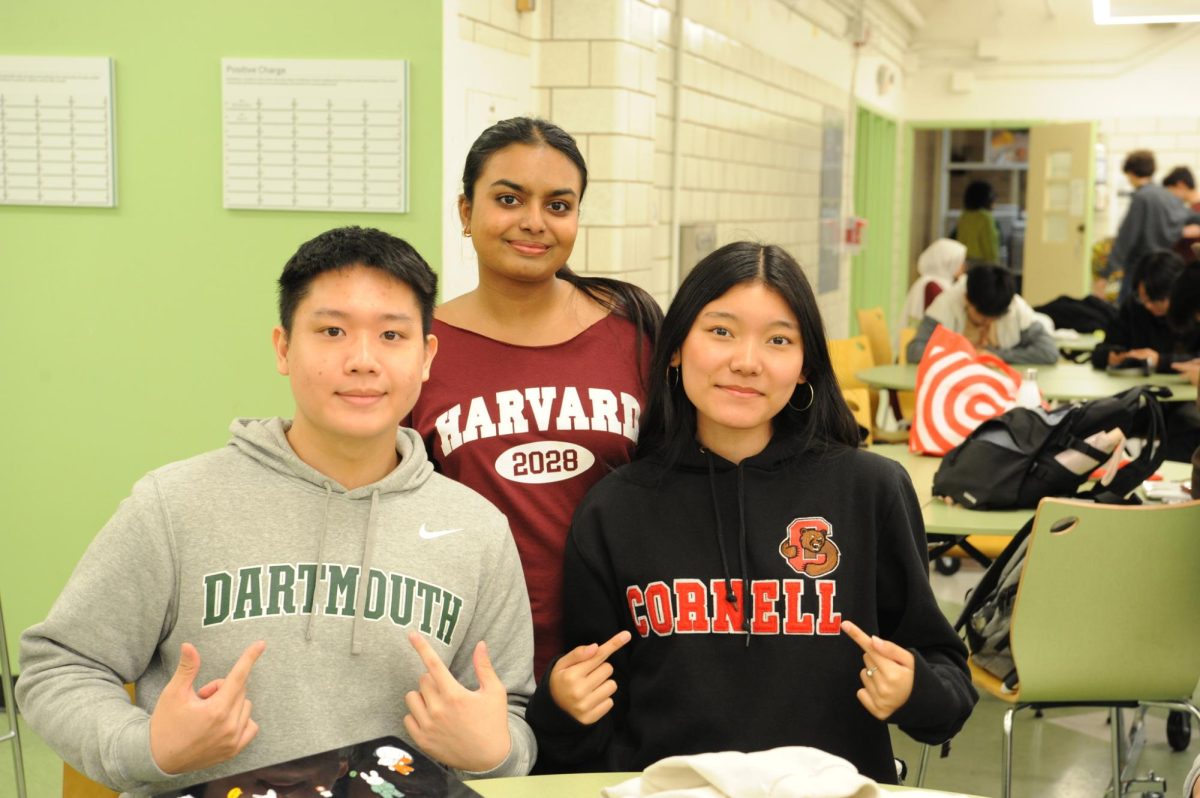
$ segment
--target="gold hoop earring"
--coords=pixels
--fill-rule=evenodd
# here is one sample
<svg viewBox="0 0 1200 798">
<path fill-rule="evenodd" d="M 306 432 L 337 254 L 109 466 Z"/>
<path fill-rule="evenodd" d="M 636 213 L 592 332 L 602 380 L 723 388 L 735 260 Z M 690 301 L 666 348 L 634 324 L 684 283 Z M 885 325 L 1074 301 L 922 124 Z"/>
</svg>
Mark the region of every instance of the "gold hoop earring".
<svg viewBox="0 0 1200 798">
<path fill-rule="evenodd" d="M 802 407 L 797 407 L 792 404 L 791 400 L 788 401 L 788 407 L 797 412 L 803 412 L 809 409 L 812 405 L 815 398 L 815 390 L 811 383 L 805 383 L 810 389 L 810 398 L 807 404 Z"/>
<path fill-rule="evenodd" d="M 471 233 L 469 229 L 470 228 L 464 228 L 463 231 L 463 236 L 466 237 L 471 237 Z"/>
<path fill-rule="evenodd" d="M 668 367 L 668 384 L 673 388 L 678 387 L 680 380 L 680 366 Z"/>
</svg>

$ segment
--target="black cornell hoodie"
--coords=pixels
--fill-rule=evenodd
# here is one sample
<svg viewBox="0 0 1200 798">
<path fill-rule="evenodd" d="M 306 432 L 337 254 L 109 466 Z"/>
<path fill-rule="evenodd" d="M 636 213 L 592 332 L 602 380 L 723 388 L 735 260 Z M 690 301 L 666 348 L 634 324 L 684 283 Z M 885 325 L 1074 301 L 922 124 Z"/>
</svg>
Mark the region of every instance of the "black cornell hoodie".
<svg viewBox="0 0 1200 798">
<path fill-rule="evenodd" d="M 553 704 L 546 675 L 528 707 L 527 718 L 537 734 L 543 767 L 582 770 L 641 770 L 663 757 L 722 750 L 756 751 L 786 745 L 812 746 L 843 757 L 879 783 L 896 783 L 887 724 L 873 718 L 858 702 L 863 651 L 839 629 L 842 617 L 913 652 L 916 663 L 912 696 L 889 720 L 921 742 L 940 743 L 960 730 L 977 699 L 965 662 L 965 649 L 936 604 L 928 582 L 925 534 L 919 506 L 907 473 L 898 464 L 867 452 L 838 446 L 817 454 L 777 438 L 762 452 L 736 465 L 696 446 L 669 470 L 653 456 L 624 466 L 597 483 L 576 511 L 565 552 L 565 650 L 630 630 L 633 640 L 611 658 L 618 687 L 613 710 L 593 726 L 582 726 Z"/>
</svg>

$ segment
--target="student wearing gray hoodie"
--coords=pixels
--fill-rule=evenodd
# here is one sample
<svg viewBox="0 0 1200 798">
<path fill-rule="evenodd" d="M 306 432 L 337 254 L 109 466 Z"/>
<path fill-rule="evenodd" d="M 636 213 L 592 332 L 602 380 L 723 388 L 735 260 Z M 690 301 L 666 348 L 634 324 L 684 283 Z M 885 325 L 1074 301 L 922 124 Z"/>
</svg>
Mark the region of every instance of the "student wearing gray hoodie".
<svg viewBox="0 0 1200 798">
<path fill-rule="evenodd" d="M 331 229 L 300 247 L 280 275 L 280 325 L 274 333 L 278 370 L 289 378 L 296 406 L 294 419 L 235 420 L 227 447 L 161 468 L 142 478 L 86 552 L 46 620 L 24 632 L 18 698 L 28 722 L 65 760 L 100 782 L 136 795 L 159 792 L 385 735 L 401 735 L 450 768 L 478 776 L 521 775 L 529 771 L 537 749 L 523 712 L 533 688 L 531 613 L 517 553 L 504 516 L 478 494 L 433 472 L 418 434 L 397 424 L 411 410 L 438 347 L 430 329 L 437 277 L 409 244 L 375 229 Z M 121 684 L 136 684 L 136 704 L 131 706 Z"/>
</svg>

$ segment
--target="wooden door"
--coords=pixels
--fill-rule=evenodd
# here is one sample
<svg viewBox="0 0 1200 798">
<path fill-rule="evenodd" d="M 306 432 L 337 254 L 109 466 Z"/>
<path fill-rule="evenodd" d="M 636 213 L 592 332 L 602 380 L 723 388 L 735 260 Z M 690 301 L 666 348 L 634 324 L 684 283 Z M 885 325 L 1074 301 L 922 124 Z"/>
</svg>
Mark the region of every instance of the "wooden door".
<svg viewBox="0 0 1200 798">
<path fill-rule="evenodd" d="M 1090 286 L 1089 234 L 1092 217 L 1095 126 L 1093 122 L 1033 126 L 1030 133 L 1029 174 L 1026 202 L 1027 216 L 1022 293 L 1032 305 L 1042 304 L 1062 295 L 1078 298 L 1086 296 Z"/>
</svg>

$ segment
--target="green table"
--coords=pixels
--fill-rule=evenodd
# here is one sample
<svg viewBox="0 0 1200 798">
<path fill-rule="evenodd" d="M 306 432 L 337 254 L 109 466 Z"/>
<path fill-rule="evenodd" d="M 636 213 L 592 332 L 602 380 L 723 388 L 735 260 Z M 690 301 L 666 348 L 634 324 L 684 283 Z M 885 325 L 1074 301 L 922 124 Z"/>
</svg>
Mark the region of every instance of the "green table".
<svg viewBox="0 0 1200 798">
<path fill-rule="evenodd" d="M 976 510 L 949 504 L 931 494 L 933 477 L 941 462 L 941 458 L 915 454 L 909 451 L 906 444 L 874 444 L 868 450 L 901 464 L 909 474 L 921 506 L 922 514 L 930 544 L 930 558 L 934 559 L 957 545 L 985 566 L 991 561 L 964 539 L 971 535 L 1012 537 L 1034 513 L 1034 509 L 1004 510 Z M 1187 463 L 1168 461 L 1162 464 L 1158 473 L 1171 480 L 1184 480 L 1190 476 L 1191 466 Z"/>
<path fill-rule="evenodd" d="M 1179 401 L 1196 402 L 1197 387 L 1190 384 L 1181 374 L 1152 374 L 1148 376 L 1115 376 L 1093 369 L 1090 365 L 1061 362 L 1053 365 L 1027 366 L 1016 364 L 1012 366 L 1023 376 L 1027 369 L 1036 369 L 1039 386 L 1046 400 L 1059 401 L 1090 400 L 1103 398 L 1140 385 L 1163 385 L 1170 388 L 1172 395 L 1167 401 Z M 918 366 L 913 364 L 873 366 L 856 373 L 857 377 L 872 388 L 885 388 L 891 390 L 915 390 Z"/>
</svg>

